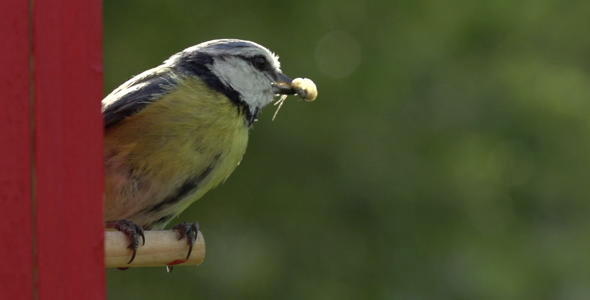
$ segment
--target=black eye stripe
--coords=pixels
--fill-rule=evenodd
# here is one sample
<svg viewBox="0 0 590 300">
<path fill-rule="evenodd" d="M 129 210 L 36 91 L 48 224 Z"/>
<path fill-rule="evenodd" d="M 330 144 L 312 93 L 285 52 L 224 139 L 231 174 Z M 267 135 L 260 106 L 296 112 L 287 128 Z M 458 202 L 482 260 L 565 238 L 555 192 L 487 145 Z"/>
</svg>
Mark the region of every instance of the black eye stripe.
<svg viewBox="0 0 590 300">
<path fill-rule="evenodd" d="M 256 68 L 261 71 L 270 71 L 272 68 L 266 57 L 265 57 L 261 55 L 255 55 L 257 56 L 248 57 L 242 56 L 243 59 L 249 62 Z"/>
<path fill-rule="evenodd" d="M 258 68 L 262 69 L 268 65 L 267 60 L 263 57 L 258 56 L 253 58 L 253 64 Z"/>
</svg>

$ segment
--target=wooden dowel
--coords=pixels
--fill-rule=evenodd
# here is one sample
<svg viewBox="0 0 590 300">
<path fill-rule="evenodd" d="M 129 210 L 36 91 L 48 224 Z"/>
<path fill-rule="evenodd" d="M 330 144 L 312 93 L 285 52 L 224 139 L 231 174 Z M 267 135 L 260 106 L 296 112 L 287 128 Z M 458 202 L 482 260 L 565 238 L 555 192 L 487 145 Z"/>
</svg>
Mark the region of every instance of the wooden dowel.
<svg viewBox="0 0 590 300">
<path fill-rule="evenodd" d="M 128 249 L 129 241 L 127 237 L 122 233 L 118 231 L 105 231 L 105 263 L 107 268 L 147 267 L 152 266 L 181 265 L 199 265 L 204 261 L 205 255 L 205 241 L 200 231 L 197 240 L 193 247 L 192 253 L 188 260 L 185 260 L 189 248 L 187 244 L 186 239 L 178 240 L 178 232 L 171 230 L 162 230 L 160 231 L 145 231 L 145 245 L 140 245 L 134 260 L 131 264 L 127 263 L 131 257 L 132 251 Z"/>
</svg>

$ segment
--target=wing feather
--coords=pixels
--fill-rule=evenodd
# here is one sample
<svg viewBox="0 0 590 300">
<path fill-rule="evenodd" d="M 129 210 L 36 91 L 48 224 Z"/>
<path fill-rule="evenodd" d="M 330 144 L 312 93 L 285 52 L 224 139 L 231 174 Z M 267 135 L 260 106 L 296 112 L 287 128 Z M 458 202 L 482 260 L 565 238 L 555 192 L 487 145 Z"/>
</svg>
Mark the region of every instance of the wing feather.
<svg viewBox="0 0 590 300">
<path fill-rule="evenodd" d="M 137 113 L 151 103 L 158 100 L 161 96 L 170 92 L 178 83 L 178 78 L 169 67 L 159 66 L 135 76 L 120 86 L 103 99 L 102 104 L 102 110 L 105 129 L 111 127 L 124 120 L 124 119 Z"/>
</svg>

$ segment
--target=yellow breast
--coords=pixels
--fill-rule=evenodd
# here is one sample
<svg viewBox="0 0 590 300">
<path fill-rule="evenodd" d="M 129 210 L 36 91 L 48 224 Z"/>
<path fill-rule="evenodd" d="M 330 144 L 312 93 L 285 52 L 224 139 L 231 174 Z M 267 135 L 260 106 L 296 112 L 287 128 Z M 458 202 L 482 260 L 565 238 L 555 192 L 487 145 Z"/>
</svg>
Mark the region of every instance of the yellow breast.
<svg viewBox="0 0 590 300">
<path fill-rule="evenodd" d="M 105 134 L 105 169 L 106 173 L 105 220 L 129 219 L 141 225 L 148 225 L 159 219 L 176 215 L 202 196 L 206 192 L 226 179 L 240 162 L 245 151 L 248 139 L 248 126 L 246 120 L 236 105 L 223 95 L 209 89 L 198 78 L 183 80 L 177 88 L 119 124 L 107 130 Z"/>
</svg>

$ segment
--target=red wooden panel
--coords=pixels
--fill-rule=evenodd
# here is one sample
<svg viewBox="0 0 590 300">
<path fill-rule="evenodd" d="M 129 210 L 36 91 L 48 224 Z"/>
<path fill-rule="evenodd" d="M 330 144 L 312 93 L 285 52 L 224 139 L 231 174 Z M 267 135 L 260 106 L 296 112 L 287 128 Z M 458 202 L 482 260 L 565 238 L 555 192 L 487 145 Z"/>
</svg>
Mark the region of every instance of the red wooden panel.
<svg viewBox="0 0 590 300">
<path fill-rule="evenodd" d="M 61 0 L 57 1 L 37 0 L 33 2 L 34 31 L 35 87 L 36 198 L 37 212 L 36 223 L 38 266 L 38 293 L 41 299 L 104 299 L 106 294 L 103 249 L 103 214 L 102 210 L 103 162 L 102 140 L 103 134 L 102 118 L 100 112 L 100 100 L 103 94 L 102 83 L 102 5 L 100 0 Z"/>
<path fill-rule="evenodd" d="M 30 96 L 29 91 L 30 83 L 29 60 L 30 53 L 29 12 L 29 1 L 17 0 L 1 0 L 0 5 L 0 30 L 2 38 L 0 45 L 0 87 L 2 94 L 0 101 L 0 211 L 2 215 L 2 224 L 0 228 L 0 256 L 3 260 L 0 269 L 0 299 L 32 299 L 33 266 L 31 200 L 31 161 Z"/>
</svg>

